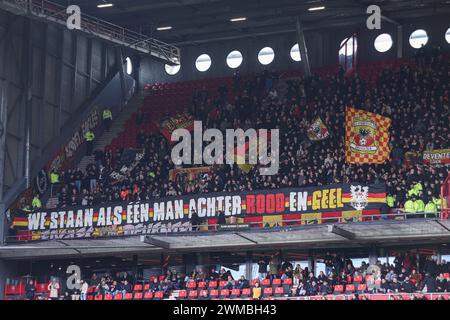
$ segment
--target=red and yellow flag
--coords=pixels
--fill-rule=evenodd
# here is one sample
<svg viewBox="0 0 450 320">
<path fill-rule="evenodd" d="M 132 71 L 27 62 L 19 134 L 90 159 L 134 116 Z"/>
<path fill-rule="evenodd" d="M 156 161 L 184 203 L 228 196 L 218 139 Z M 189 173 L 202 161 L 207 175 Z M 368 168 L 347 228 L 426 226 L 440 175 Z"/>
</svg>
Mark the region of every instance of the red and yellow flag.
<svg viewBox="0 0 450 320">
<path fill-rule="evenodd" d="M 346 163 L 355 164 L 357 163 L 362 164 L 381 164 L 385 162 L 389 159 L 390 151 L 389 142 L 390 136 L 389 131 L 391 124 L 391 119 L 383 116 L 366 111 L 357 109 L 350 107 L 346 107 L 346 132 L 345 143 Z"/>
</svg>

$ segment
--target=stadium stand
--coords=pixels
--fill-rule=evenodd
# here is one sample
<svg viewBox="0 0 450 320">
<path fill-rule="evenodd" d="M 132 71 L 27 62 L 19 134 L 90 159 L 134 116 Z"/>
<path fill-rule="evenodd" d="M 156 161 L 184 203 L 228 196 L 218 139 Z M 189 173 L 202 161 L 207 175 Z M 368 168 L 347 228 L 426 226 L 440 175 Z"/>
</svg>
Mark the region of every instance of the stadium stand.
<svg viewBox="0 0 450 320">
<path fill-rule="evenodd" d="M 297 0 L 152 0 L 77 1 L 56 0 L 0 0 L 0 300 L 71 300 L 111 302 L 114 306 L 133 301 L 150 302 L 152 313 L 160 306 L 174 316 L 214 316 L 216 310 L 200 307 L 186 310 L 198 300 L 224 300 L 223 306 L 234 307 L 235 300 L 246 300 L 231 313 L 269 315 L 268 306 L 277 307 L 278 301 L 362 300 L 450 300 L 450 27 L 449 23 L 450 1 L 394 0 L 373 1 Z M 274 308 L 271 316 L 283 315 L 284 310 Z M 303 305 L 295 314 L 304 315 Z M 336 308 L 321 309 L 335 314 Z M 352 309 L 346 315 L 360 315 Z M 276 167 L 276 173 L 263 170 Z"/>
<path fill-rule="evenodd" d="M 294 266 L 288 262 L 279 265 L 278 274 L 267 274 L 266 278 L 249 281 L 242 276 L 239 280 L 234 279 L 229 271 L 222 270 L 218 273 L 206 273 L 193 272 L 190 276 L 169 271 L 164 275 L 147 279 L 141 279 L 128 274 L 117 273 L 116 276 L 106 275 L 94 275 L 89 279 L 85 279 L 87 285 L 80 290 L 59 290 L 59 296 L 87 300 L 147 300 L 176 299 L 180 300 L 233 299 L 252 299 L 252 291 L 256 284 L 261 284 L 263 299 L 353 300 L 357 299 L 392 300 L 450 300 L 450 263 L 445 261 L 437 262 L 435 257 L 429 257 L 419 273 L 415 265 L 413 256 L 398 254 L 392 264 L 377 262 L 376 266 L 369 268 L 368 263 L 363 263 L 360 268 L 355 268 L 351 259 L 334 254 L 323 258 L 330 266 L 327 273 L 322 272 L 317 275 L 299 266 Z M 6 286 L 6 298 L 11 300 L 22 299 L 49 299 L 49 283 L 35 283 L 31 282 Z"/>
<path fill-rule="evenodd" d="M 386 182 L 391 208 L 403 208 L 407 200 L 434 204 L 438 212 L 440 207 L 440 188 L 449 174 L 445 166 L 427 166 L 405 157 L 405 153 L 421 152 L 427 150 L 449 148 L 450 134 L 448 129 L 449 107 L 449 59 L 436 48 L 425 55 L 412 60 L 399 60 L 368 63 L 357 72 L 347 75 L 333 67 L 323 70 L 309 79 L 292 73 L 281 75 L 269 72 L 237 79 L 232 78 L 153 85 L 145 87 L 147 95 L 143 106 L 127 123 L 123 131 L 105 151 L 96 151 L 96 161 L 88 166 L 86 173 L 74 167 L 60 172 L 62 186 L 59 193 L 59 206 L 92 205 L 108 202 L 137 201 L 166 196 L 223 191 L 231 192 L 235 191 L 323 185 L 332 183 L 361 182 L 371 183 Z M 159 123 L 170 116 L 187 112 L 208 127 L 227 128 L 282 128 L 281 149 L 279 174 L 273 177 L 255 176 L 256 165 L 249 174 L 244 174 L 238 167 L 216 166 L 204 181 L 182 185 L 168 179 L 168 172 L 175 167 L 170 159 L 170 145 L 158 130 Z M 391 161 L 382 165 L 346 165 L 342 151 L 344 147 L 344 109 L 349 104 L 392 118 L 391 141 Z M 144 151 L 144 156 L 131 173 L 130 179 L 123 181 L 111 181 L 110 174 L 119 170 L 123 164 L 128 148 L 136 148 Z M 314 144 L 307 149 L 302 143 L 309 125 L 319 115 L 332 134 L 332 138 Z M 418 205 L 415 211 L 424 211 L 424 206 Z M 152 121 L 147 121 L 151 112 Z"/>
</svg>

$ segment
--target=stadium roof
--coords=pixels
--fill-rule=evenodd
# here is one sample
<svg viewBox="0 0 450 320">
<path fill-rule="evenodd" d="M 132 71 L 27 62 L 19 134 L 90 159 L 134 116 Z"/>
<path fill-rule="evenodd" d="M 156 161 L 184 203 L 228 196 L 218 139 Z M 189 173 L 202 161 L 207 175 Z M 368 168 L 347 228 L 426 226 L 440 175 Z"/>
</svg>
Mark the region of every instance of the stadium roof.
<svg viewBox="0 0 450 320">
<path fill-rule="evenodd" d="M 226 251 L 235 252 L 247 250 L 290 249 L 358 248 L 375 246 L 384 247 L 435 244 L 450 243 L 450 220 L 442 221 L 418 219 L 394 220 L 363 223 L 351 223 L 331 225 L 313 225 L 267 229 L 254 229 L 236 232 L 207 232 L 195 235 L 191 234 L 180 235 L 176 234 L 144 236 L 137 236 L 125 238 L 76 240 L 67 240 L 19 244 L 12 244 L 5 247 L 0 247 L 0 259 L 19 259 L 59 257 L 64 258 L 71 256 L 84 257 L 131 254 L 148 254 L 162 252 L 203 252 Z"/>
<path fill-rule="evenodd" d="M 385 21 L 401 23 L 403 19 L 408 18 L 450 13 L 450 1 L 446 0 L 278 0 L 154 0 L 77 0 L 70 3 L 80 5 L 82 11 L 94 16 L 125 27 L 131 28 L 167 42 L 182 44 L 197 41 L 204 41 L 225 40 L 237 37 L 262 35 L 295 31 L 295 17 L 300 16 L 306 30 L 358 24 L 364 25 L 367 18 L 366 10 L 369 5 L 375 4 L 381 7 Z M 113 3 L 113 7 L 98 8 L 97 5 L 103 3 Z M 68 5 L 68 0 L 54 0 L 63 5 Z M 315 8 L 325 6 L 324 10 L 309 11 L 310 8 Z M 245 21 L 230 22 L 230 19 L 246 18 Z M 169 30 L 157 31 L 161 27 L 173 27 Z"/>
</svg>

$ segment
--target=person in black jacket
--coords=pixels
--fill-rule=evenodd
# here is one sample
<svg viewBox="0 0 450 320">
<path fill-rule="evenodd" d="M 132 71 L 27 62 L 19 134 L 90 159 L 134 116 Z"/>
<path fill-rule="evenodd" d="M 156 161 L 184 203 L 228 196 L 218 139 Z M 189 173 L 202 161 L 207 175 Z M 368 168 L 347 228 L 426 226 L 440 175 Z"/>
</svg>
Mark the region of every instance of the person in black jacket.
<svg viewBox="0 0 450 320">
<path fill-rule="evenodd" d="M 387 293 L 391 292 L 391 288 L 390 284 L 385 280 L 387 279 L 382 279 L 382 282 L 380 288 L 380 292 L 383 293 Z"/>
<path fill-rule="evenodd" d="M 406 277 L 402 284 L 401 285 L 400 291 L 403 292 L 408 293 L 412 293 L 416 291 L 416 286 L 411 282 L 410 281 L 409 277 Z"/>
<path fill-rule="evenodd" d="M 398 293 L 399 291 L 400 293 L 401 286 L 397 279 L 398 278 L 394 278 L 391 284 L 391 288 L 392 292 Z"/>
<path fill-rule="evenodd" d="M 219 211 L 218 214 L 218 224 L 221 225 L 227 224 L 226 223 L 226 219 L 225 215 L 223 211 Z"/>
<path fill-rule="evenodd" d="M 262 258 L 264 259 L 260 259 L 260 261 L 258 263 L 258 267 L 259 279 L 262 280 L 266 278 L 267 274 L 267 269 L 268 263 L 266 258 Z"/>
<path fill-rule="evenodd" d="M 29 281 L 25 288 L 26 294 L 26 299 L 29 300 L 34 300 L 35 298 L 36 286 L 35 288 L 34 282 L 33 280 L 29 280 Z"/>
<path fill-rule="evenodd" d="M 195 209 L 194 211 L 193 209 L 191 217 L 192 230 L 194 231 L 198 231 L 200 227 L 201 221 Z"/>
<path fill-rule="evenodd" d="M 435 278 L 431 276 L 429 272 L 427 272 L 422 283 L 422 290 L 427 290 L 425 291 L 429 293 L 436 292 L 436 282 Z"/>
<path fill-rule="evenodd" d="M 333 263 L 333 258 L 329 252 L 328 251 L 324 259 L 325 269 L 325 273 L 327 277 L 331 271 L 332 273 L 334 268 Z"/>
<path fill-rule="evenodd" d="M 317 283 L 318 282 L 313 281 L 312 282 L 307 284 L 306 291 L 306 295 L 309 296 L 313 296 L 318 295 L 319 289 Z"/>
<path fill-rule="evenodd" d="M 325 281 L 321 284 L 320 289 L 320 294 L 323 295 L 327 295 L 332 293 L 332 287 L 328 285 L 328 283 L 329 282 Z"/>
<path fill-rule="evenodd" d="M 209 275 L 209 279 L 207 280 L 211 281 L 215 281 L 219 279 L 219 275 L 216 271 L 214 267 L 211 270 L 210 274 Z"/>
</svg>

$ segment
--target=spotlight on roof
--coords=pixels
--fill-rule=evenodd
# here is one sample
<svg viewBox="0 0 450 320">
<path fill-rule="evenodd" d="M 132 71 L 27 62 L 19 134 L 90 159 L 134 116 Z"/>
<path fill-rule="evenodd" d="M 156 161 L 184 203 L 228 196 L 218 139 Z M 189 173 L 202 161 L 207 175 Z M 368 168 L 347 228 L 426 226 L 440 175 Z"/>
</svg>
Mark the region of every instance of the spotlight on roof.
<svg viewBox="0 0 450 320">
<path fill-rule="evenodd" d="M 325 8 L 325 6 L 320 6 L 316 7 L 313 7 L 308 9 L 308 11 L 315 11 L 324 10 Z"/>
<path fill-rule="evenodd" d="M 239 17 L 237 18 L 233 18 L 229 20 L 232 22 L 238 22 L 245 21 L 248 19 L 245 17 Z"/>
<path fill-rule="evenodd" d="M 159 27 L 158 26 L 157 31 L 162 31 L 171 30 L 172 28 L 172 26 L 167 26 L 163 27 Z"/>
<path fill-rule="evenodd" d="M 107 8 L 112 7 L 115 5 L 112 3 L 100 3 L 102 4 L 98 4 L 97 7 L 100 8 Z"/>
</svg>

